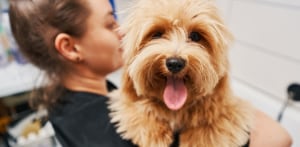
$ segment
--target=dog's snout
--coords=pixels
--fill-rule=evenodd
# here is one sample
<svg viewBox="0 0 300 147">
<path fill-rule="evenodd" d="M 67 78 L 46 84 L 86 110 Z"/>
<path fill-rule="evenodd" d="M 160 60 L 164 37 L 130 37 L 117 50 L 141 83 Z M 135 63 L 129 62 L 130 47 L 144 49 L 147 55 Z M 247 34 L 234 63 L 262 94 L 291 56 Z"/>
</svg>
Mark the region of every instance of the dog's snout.
<svg viewBox="0 0 300 147">
<path fill-rule="evenodd" d="M 173 58 L 168 58 L 166 61 L 166 65 L 169 71 L 173 73 L 177 73 L 183 69 L 185 65 L 185 60 L 184 60 L 180 58 L 172 57 Z"/>
</svg>

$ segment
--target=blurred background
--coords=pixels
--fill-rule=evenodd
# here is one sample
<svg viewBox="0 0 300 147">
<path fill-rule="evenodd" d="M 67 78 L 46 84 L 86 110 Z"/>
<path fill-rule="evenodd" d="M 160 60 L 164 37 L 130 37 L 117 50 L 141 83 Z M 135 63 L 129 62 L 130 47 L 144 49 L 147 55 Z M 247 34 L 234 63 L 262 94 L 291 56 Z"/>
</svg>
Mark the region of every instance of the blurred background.
<svg viewBox="0 0 300 147">
<path fill-rule="evenodd" d="M 269 115 L 276 121 L 282 108 L 287 102 L 288 96 L 287 89 L 290 84 L 295 83 L 300 83 L 300 0 L 216 0 L 218 6 L 221 14 L 225 22 L 235 36 L 235 41 L 230 50 L 230 54 L 232 87 L 236 95 L 248 100 L 255 106 Z M 2 143 L 10 124 L 15 118 L 19 118 L 26 113 L 31 111 L 27 102 L 30 92 L 33 88 L 41 86 L 42 72 L 26 62 L 19 52 L 10 31 L 7 12 L 8 9 L 7 0 L 0 0 L 0 82 L 0 147 L 4 146 Z M 300 102 L 289 101 L 289 102 L 280 123 L 292 136 L 294 142 L 293 147 L 300 147 Z M 132 0 L 115 0 L 117 11 L 118 22 L 122 23 L 127 14 L 126 11 Z M 119 86 L 120 80 L 121 70 L 110 75 L 109 78 Z"/>
</svg>

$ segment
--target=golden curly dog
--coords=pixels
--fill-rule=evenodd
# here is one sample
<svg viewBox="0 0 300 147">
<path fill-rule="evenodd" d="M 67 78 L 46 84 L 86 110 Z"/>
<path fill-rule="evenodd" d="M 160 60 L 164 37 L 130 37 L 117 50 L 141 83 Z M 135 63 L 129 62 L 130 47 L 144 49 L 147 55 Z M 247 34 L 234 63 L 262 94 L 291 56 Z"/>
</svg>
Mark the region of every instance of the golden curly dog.
<svg viewBox="0 0 300 147">
<path fill-rule="evenodd" d="M 213 2 L 209 0 L 138 0 L 122 28 L 126 33 L 124 40 L 124 51 L 125 63 L 121 89 L 111 94 L 111 99 L 109 105 L 111 111 L 112 122 L 116 123 L 117 131 L 126 139 L 130 139 L 140 147 L 169 147 L 173 141 L 173 134 L 178 132 L 179 136 L 180 147 L 240 147 L 248 141 L 253 119 L 253 109 L 251 105 L 233 95 L 229 83 L 228 71 L 229 67 L 228 58 L 228 47 L 232 40 L 232 36 L 222 21 Z"/>
</svg>

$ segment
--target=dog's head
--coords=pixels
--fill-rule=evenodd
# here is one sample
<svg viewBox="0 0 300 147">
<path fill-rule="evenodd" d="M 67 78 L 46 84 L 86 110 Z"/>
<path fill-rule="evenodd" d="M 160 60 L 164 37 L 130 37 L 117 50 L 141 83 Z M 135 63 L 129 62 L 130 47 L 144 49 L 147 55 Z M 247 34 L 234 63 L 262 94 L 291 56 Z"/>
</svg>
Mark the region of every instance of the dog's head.
<svg viewBox="0 0 300 147">
<path fill-rule="evenodd" d="M 140 0 L 132 9 L 132 11 L 122 27 L 126 34 L 124 38 L 124 55 L 125 61 L 123 86 L 123 90 L 128 93 L 133 93 L 140 98 L 149 98 L 160 102 L 164 102 L 167 107 L 172 110 L 178 110 L 186 104 L 191 102 L 195 99 L 200 99 L 208 94 L 212 93 L 221 78 L 227 75 L 228 64 L 227 57 L 227 49 L 232 37 L 222 22 L 213 3 L 209 0 Z"/>
</svg>

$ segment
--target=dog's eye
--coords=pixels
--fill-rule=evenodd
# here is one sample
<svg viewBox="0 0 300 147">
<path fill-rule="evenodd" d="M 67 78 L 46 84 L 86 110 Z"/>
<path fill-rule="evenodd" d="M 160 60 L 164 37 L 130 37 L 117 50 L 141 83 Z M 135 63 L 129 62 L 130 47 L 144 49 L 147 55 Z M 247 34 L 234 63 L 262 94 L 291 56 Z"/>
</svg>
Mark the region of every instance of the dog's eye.
<svg viewBox="0 0 300 147">
<path fill-rule="evenodd" d="M 152 39 L 158 39 L 162 37 L 163 36 L 163 32 L 157 31 L 159 32 L 154 32 L 152 36 Z"/>
<path fill-rule="evenodd" d="M 202 40 L 203 38 L 201 34 L 197 32 L 191 32 L 189 35 L 189 39 L 190 37 L 191 41 L 196 42 L 198 42 Z"/>
</svg>

